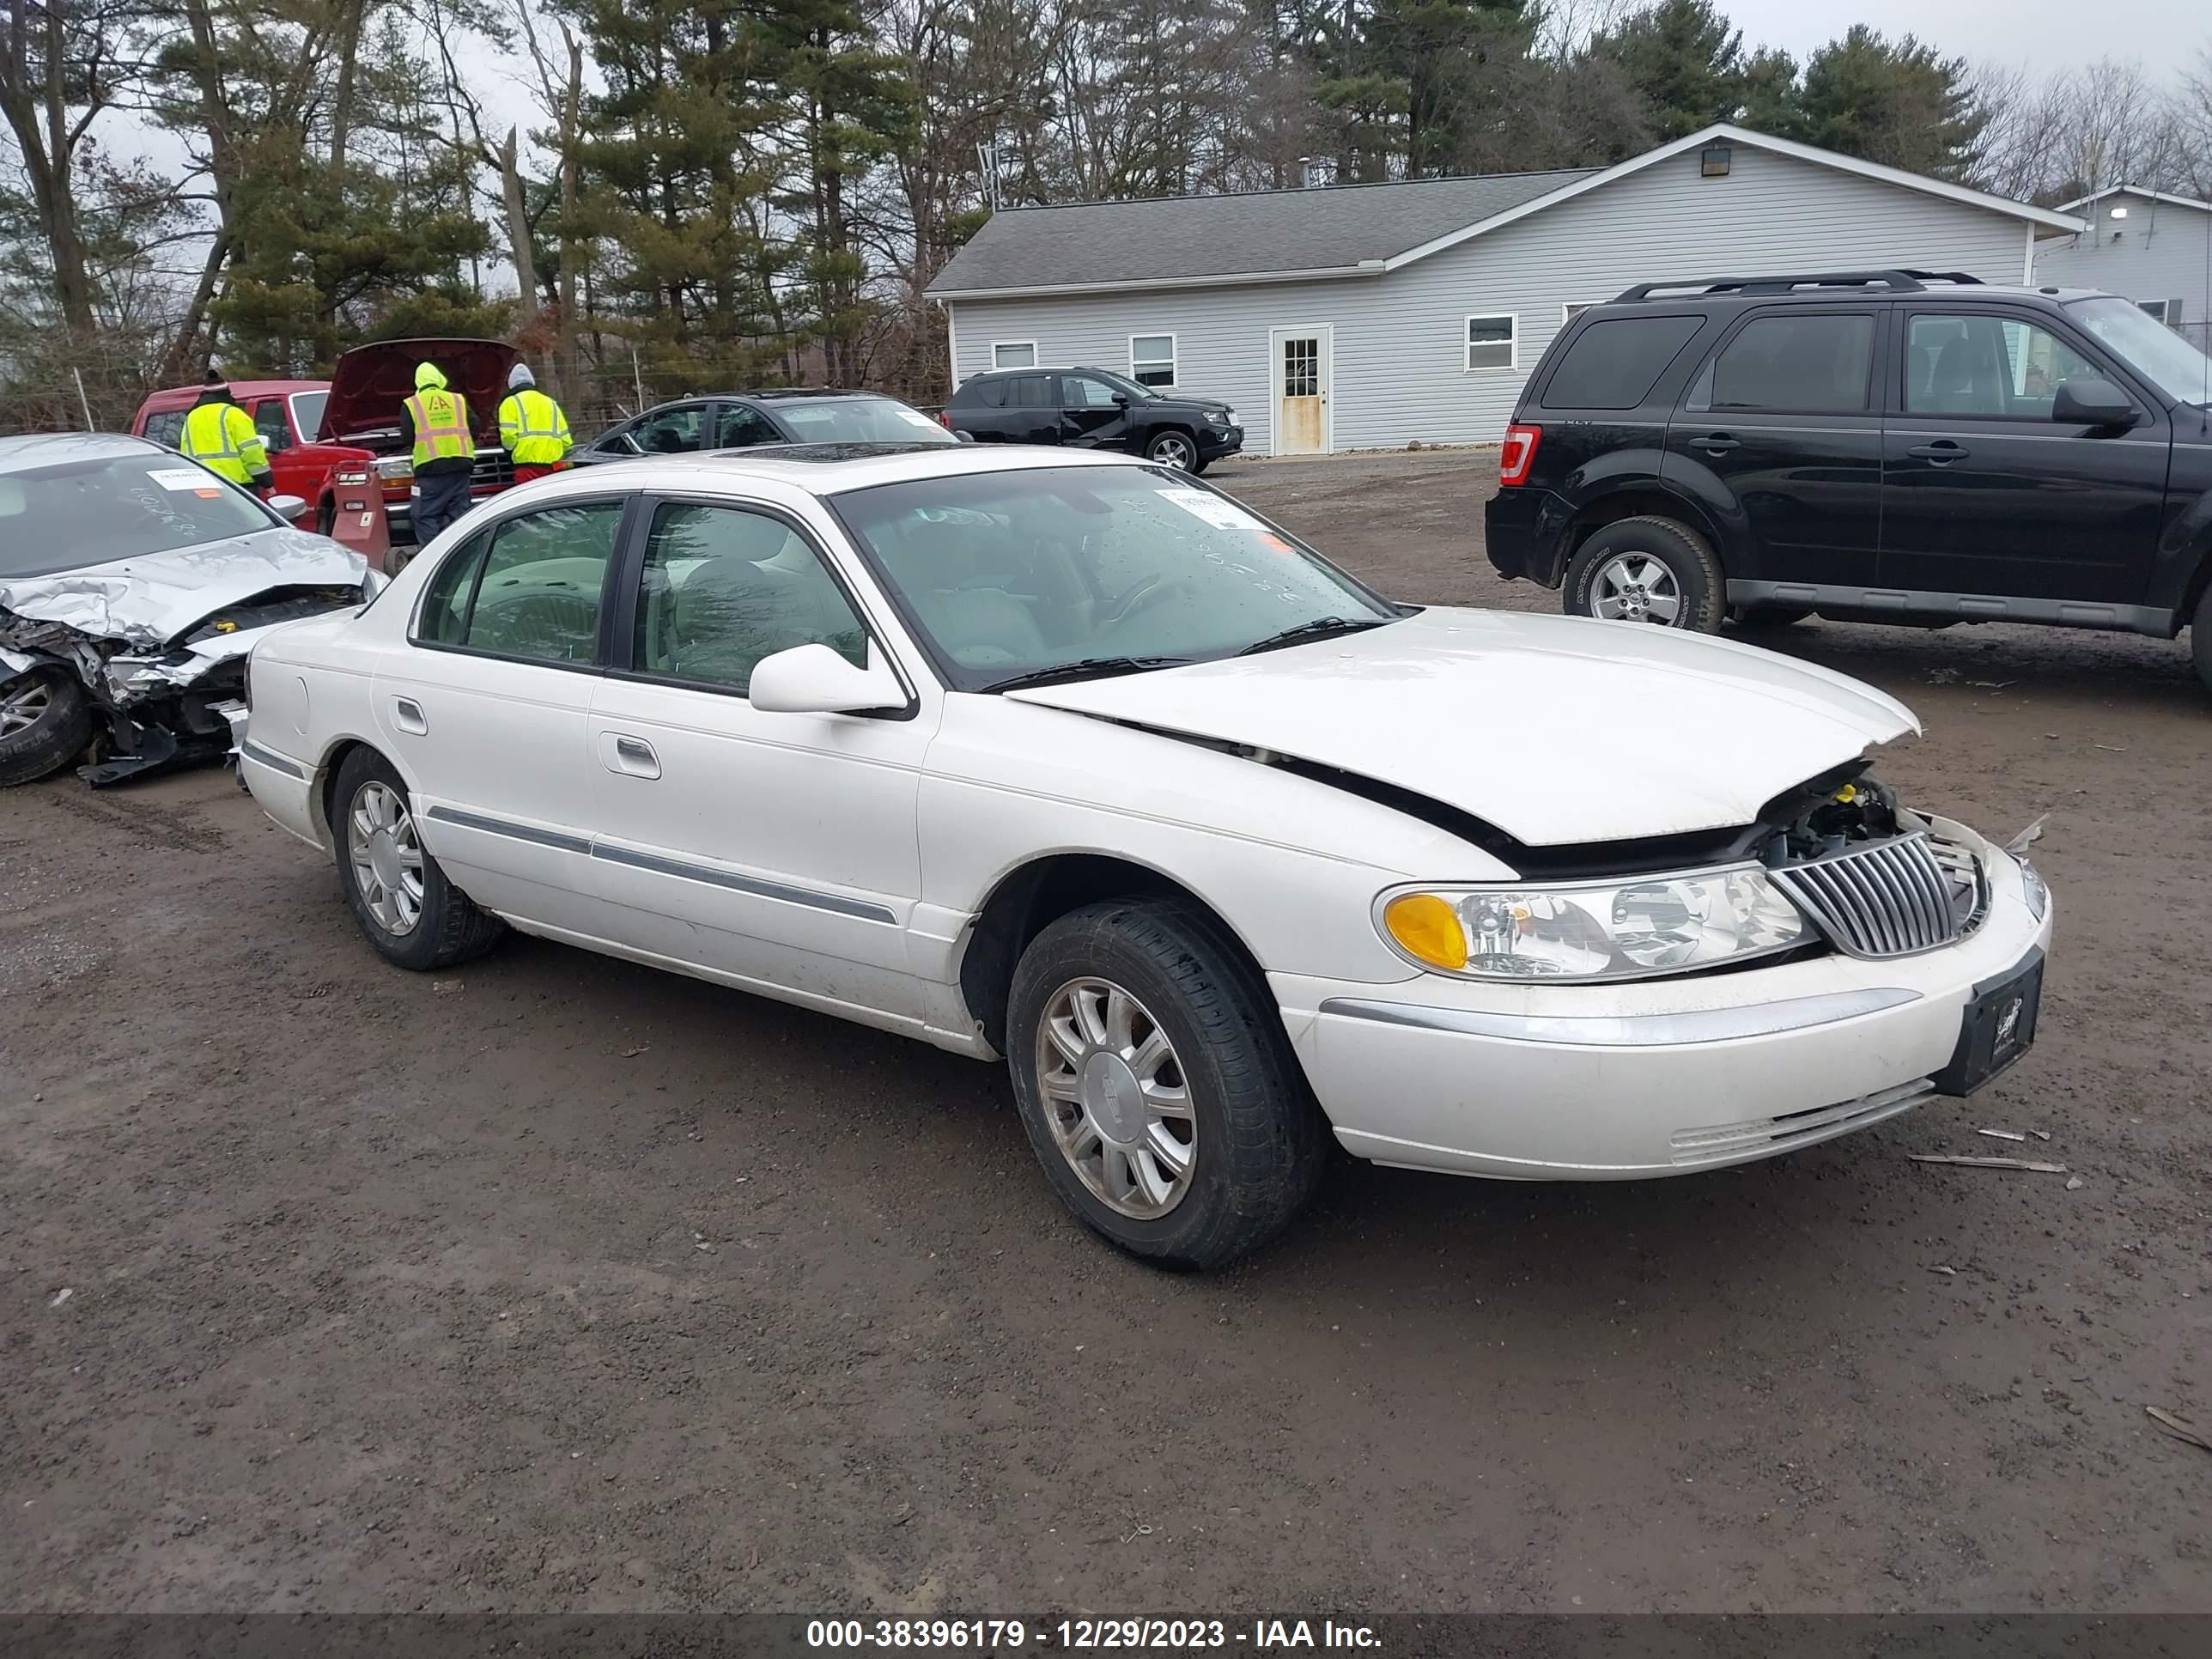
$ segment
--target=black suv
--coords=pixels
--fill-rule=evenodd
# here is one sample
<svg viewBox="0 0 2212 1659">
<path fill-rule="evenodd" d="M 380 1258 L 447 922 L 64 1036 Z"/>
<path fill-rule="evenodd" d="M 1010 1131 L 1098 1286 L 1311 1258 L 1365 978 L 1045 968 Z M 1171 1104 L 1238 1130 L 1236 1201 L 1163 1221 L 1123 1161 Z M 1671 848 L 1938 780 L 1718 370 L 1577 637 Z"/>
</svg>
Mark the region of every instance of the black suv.
<svg viewBox="0 0 2212 1659">
<path fill-rule="evenodd" d="M 945 410 L 946 424 L 981 442 L 1033 443 L 1122 450 L 1180 470 L 1199 472 L 1215 459 L 1241 450 L 1244 435 L 1233 408 L 1224 402 L 1158 392 L 1117 373 L 1091 368 L 1032 368 L 981 372 L 961 385 Z"/>
<path fill-rule="evenodd" d="M 2197 667 L 2212 687 L 2212 360 L 2125 299 L 2091 291 L 1985 285 L 1964 274 L 1896 270 L 1639 285 L 1573 319 L 1545 354 L 1525 388 L 1501 452 L 1501 488 L 1486 509 L 1487 553 L 1501 574 L 1562 589 L 1568 612 L 1714 631 L 1729 614 L 1747 624 L 1781 624 L 1808 615 L 1925 626 L 2000 620 L 2132 631 L 2168 639 L 2191 624 Z"/>
<path fill-rule="evenodd" d="M 646 456 L 795 443 L 945 444 L 959 441 L 935 420 L 897 399 L 875 393 L 834 389 L 793 388 L 693 396 L 661 404 L 611 428 L 570 456 L 572 461 L 588 464 Z"/>
</svg>

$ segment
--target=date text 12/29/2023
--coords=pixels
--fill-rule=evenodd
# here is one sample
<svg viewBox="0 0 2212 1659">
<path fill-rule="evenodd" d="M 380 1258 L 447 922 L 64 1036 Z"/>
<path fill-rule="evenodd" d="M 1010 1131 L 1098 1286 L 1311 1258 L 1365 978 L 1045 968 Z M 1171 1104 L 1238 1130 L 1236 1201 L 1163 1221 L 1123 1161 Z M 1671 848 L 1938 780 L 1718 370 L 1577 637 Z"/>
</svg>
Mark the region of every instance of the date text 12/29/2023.
<svg viewBox="0 0 2212 1659">
<path fill-rule="evenodd" d="M 1258 1651 L 1331 1649 L 1378 1650 L 1382 1644 L 1370 1626 L 1328 1619 L 1259 1619 L 1233 1621 L 1217 1619 L 1086 1618 L 1058 1620 L 975 1618 L 954 1619 L 808 1620 L 805 1627 L 805 1645 L 820 1650 L 902 1650 L 927 1652 L 981 1651 L 1143 1651 L 1238 1648 Z"/>
</svg>

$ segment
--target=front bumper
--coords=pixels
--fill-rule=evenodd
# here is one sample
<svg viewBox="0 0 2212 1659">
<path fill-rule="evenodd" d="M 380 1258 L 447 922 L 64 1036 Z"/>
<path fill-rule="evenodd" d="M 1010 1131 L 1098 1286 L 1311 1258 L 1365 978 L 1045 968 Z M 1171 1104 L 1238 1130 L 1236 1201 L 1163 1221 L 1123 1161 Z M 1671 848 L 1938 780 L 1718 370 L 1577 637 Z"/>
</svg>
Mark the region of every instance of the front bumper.
<svg viewBox="0 0 2212 1659">
<path fill-rule="evenodd" d="M 1425 975 L 1389 986 L 1271 975 L 1286 1025 L 1340 1140 L 1352 1153 L 1382 1164 L 1516 1179 L 1625 1179 L 1679 1174 L 1766 1158 L 1869 1126 L 1934 1097 L 1934 1079 L 1952 1059 L 1974 990 L 2048 945 L 2051 923 L 2030 910 L 2017 864 L 1960 826 L 1938 820 L 1940 832 L 1976 848 L 1989 871 L 1992 896 L 1983 925 L 1954 945 L 1917 957 L 1872 963 L 1836 955 L 1762 969 L 1605 987 L 1494 986 Z"/>
<path fill-rule="evenodd" d="M 1241 426 L 1217 427 L 1206 424 L 1198 428 L 1197 438 L 1200 454 L 1202 460 L 1211 461 L 1240 452 L 1243 445 L 1244 433 Z"/>
<path fill-rule="evenodd" d="M 1509 579 L 1525 578 L 1556 590 L 1563 580 L 1568 532 L 1574 515 L 1567 502 L 1549 489 L 1523 485 L 1497 489 L 1485 507 L 1485 546 L 1489 561 L 1500 574 Z"/>
</svg>

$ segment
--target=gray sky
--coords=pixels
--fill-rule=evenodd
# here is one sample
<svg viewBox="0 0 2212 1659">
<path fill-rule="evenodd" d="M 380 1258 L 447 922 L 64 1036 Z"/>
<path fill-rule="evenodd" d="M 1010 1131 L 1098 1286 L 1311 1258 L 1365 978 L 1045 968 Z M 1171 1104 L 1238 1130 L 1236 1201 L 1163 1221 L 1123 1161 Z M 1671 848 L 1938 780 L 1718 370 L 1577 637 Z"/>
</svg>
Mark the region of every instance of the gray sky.
<svg viewBox="0 0 2212 1659">
<path fill-rule="evenodd" d="M 1747 46 L 1779 46 L 1802 62 L 1810 52 L 1863 21 L 1893 39 L 1911 33 L 1947 54 L 2046 72 L 2105 58 L 2139 61 L 2147 76 L 2162 81 L 2178 78 L 2212 40 L 2212 9 L 2197 0 L 1719 0 L 1720 7 L 1741 28 Z"/>
</svg>

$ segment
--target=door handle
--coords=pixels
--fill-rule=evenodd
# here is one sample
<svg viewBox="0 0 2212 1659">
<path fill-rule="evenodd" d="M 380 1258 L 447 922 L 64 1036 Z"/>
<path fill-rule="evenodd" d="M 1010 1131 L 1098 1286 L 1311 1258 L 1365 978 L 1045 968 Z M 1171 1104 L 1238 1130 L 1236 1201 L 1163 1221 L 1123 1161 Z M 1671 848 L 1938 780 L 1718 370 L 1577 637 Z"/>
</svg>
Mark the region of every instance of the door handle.
<svg viewBox="0 0 2212 1659">
<path fill-rule="evenodd" d="M 1926 459 L 1938 465 L 1966 457 L 1970 452 L 1953 441 L 1945 440 L 1935 443 L 1913 446 L 1906 451 L 1910 456 Z"/>
<path fill-rule="evenodd" d="M 394 723 L 402 732 L 416 735 L 427 733 L 427 719 L 420 704 L 410 697 L 395 697 L 393 703 Z"/>
<path fill-rule="evenodd" d="M 1704 449 L 1713 454 L 1719 454 L 1741 447 L 1741 441 L 1727 433 L 1714 433 L 1692 441 L 1693 447 Z"/>
<path fill-rule="evenodd" d="M 611 772 L 648 779 L 658 779 L 661 775 L 659 762 L 652 744 L 629 734 L 601 732 L 602 763 Z"/>
</svg>

